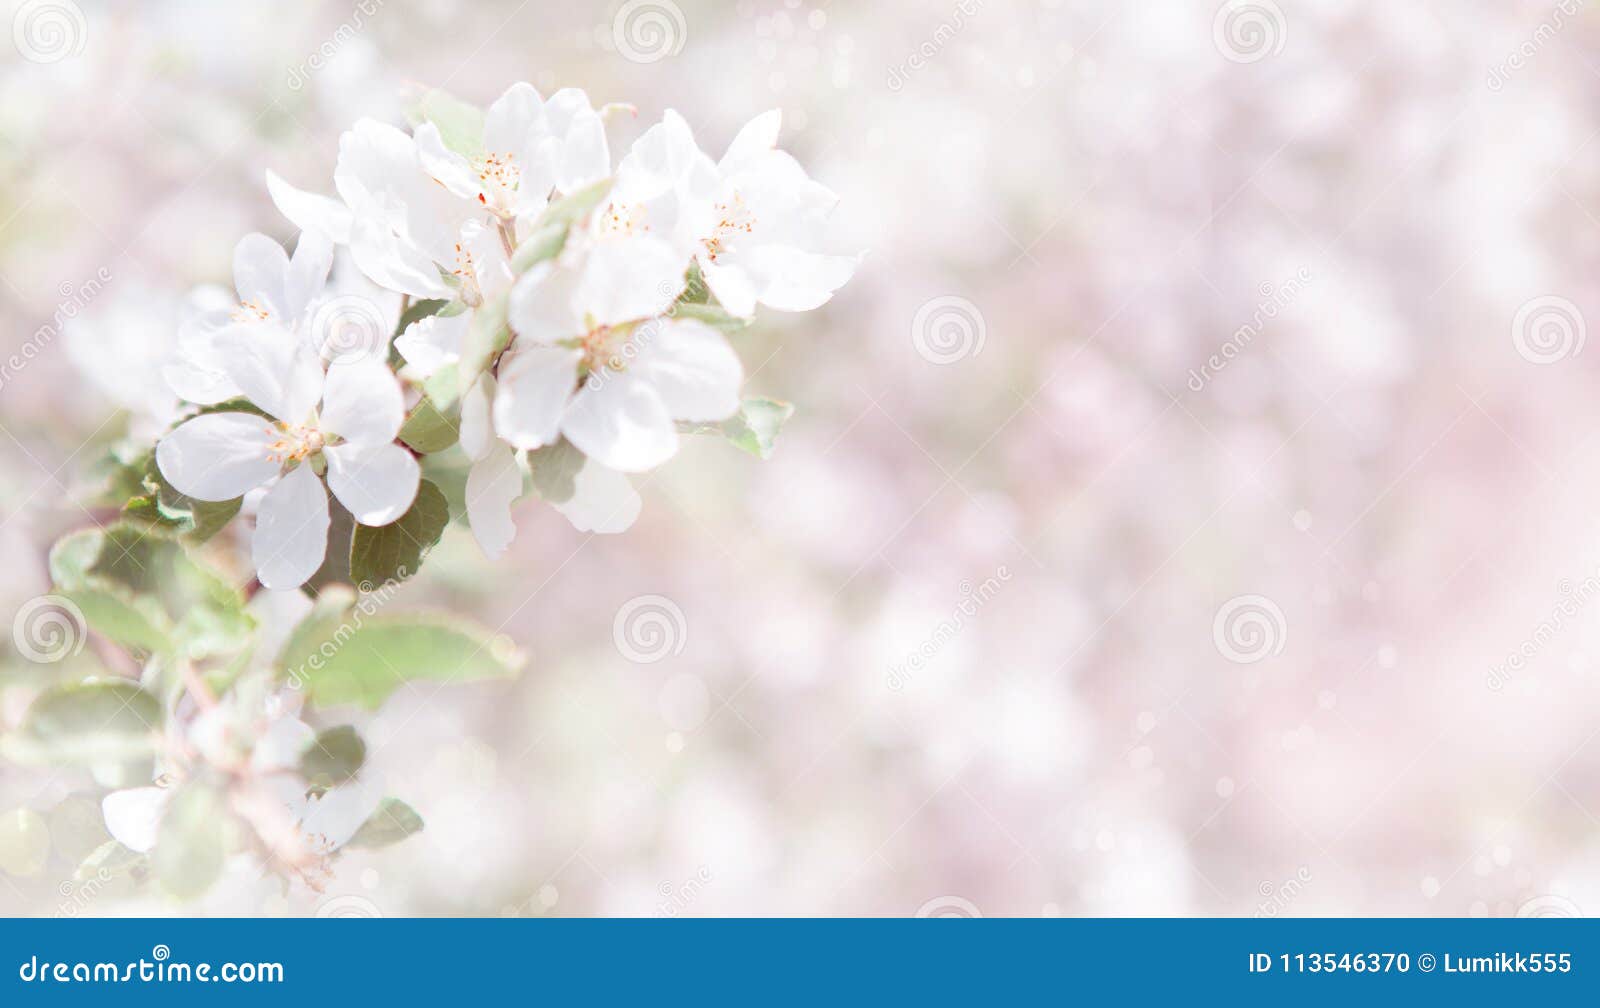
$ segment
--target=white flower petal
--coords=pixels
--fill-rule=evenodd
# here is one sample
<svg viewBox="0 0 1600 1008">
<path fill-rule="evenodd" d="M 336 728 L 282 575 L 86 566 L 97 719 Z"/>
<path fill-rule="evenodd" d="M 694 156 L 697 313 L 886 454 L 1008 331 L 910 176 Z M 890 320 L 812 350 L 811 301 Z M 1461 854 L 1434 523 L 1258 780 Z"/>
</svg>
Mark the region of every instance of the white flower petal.
<svg viewBox="0 0 1600 1008">
<path fill-rule="evenodd" d="M 735 137 L 724 156 L 718 164 L 718 169 L 724 174 L 731 174 L 739 170 L 760 155 L 773 149 L 776 145 L 781 126 L 781 110 L 773 109 L 759 115 L 748 122 Z"/>
<path fill-rule="evenodd" d="M 485 372 L 474 384 L 462 398 L 459 423 L 459 442 L 464 452 L 470 459 L 477 460 L 482 459 L 496 443 L 491 412 L 497 384 L 493 376 Z"/>
<path fill-rule="evenodd" d="M 266 173 L 267 187 L 274 204 L 284 216 L 303 232 L 317 232 L 325 236 L 331 243 L 349 244 L 352 219 L 349 207 L 332 198 L 298 189 L 268 169 Z"/>
<path fill-rule="evenodd" d="M 289 263 L 284 280 L 284 308 L 286 324 L 292 324 L 304 314 L 308 305 L 323 292 L 333 261 L 333 247 L 331 241 L 320 231 L 302 232 Z"/>
<path fill-rule="evenodd" d="M 555 441 L 562 415 L 572 397 L 582 353 L 578 349 L 530 344 L 515 349 L 502 360 L 493 407 L 494 427 L 497 434 L 519 449 L 531 450 Z"/>
<path fill-rule="evenodd" d="M 674 419 L 698 422 L 712 422 L 728 418 L 739 409 L 739 392 L 744 378 L 741 362 L 721 333 L 702 323 L 691 320 L 664 320 L 647 323 L 635 337 L 642 348 L 637 361 L 630 366 L 637 376 L 651 384 Z"/>
<path fill-rule="evenodd" d="M 252 403 L 279 419 L 291 423 L 304 422 L 322 395 L 323 375 L 318 355 L 308 344 L 287 330 L 274 325 L 235 325 L 217 336 L 217 345 L 226 373 Z"/>
<path fill-rule="evenodd" d="M 575 477 L 573 495 L 569 500 L 554 505 L 555 509 L 564 515 L 577 530 L 606 534 L 620 533 L 630 528 L 639 515 L 642 504 L 640 497 L 626 476 L 589 459 Z"/>
<path fill-rule="evenodd" d="M 423 123 L 414 130 L 414 138 L 418 157 L 423 168 L 428 174 L 458 196 L 468 199 L 476 199 L 482 191 L 480 180 L 466 157 L 448 148 L 434 123 Z"/>
<path fill-rule="evenodd" d="M 359 358 L 352 361 L 331 364 L 327 371 L 320 422 L 321 428 L 356 443 L 375 445 L 393 441 L 404 421 L 404 399 L 398 380 L 385 363 L 369 358 Z"/>
<path fill-rule="evenodd" d="M 508 320 L 522 346 L 530 342 L 547 344 L 584 335 L 582 315 L 575 305 L 576 276 L 571 270 L 559 267 L 555 262 L 547 261 L 533 266 L 515 283 L 509 300 Z"/>
<path fill-rule="evenodd" d="M 736 263 L 712 263 L 704 254 L 699 259 L 703 279 L 720 304 L 732 314 L 747 318 L 754 314 L 757 301 L 757 293 L 752 280 L 744 268 Z"/>
<path fill-rule="evenodd" d="M 664 240 L 643 236 L 598 244 L 589 252 L 575 296 L 575 307 L 601 325 L 616 325 L 659 315 L 671 305 L 684 288 L 687 263 Z"/>
<path fill-rule="evenodd" d="M 469 526 L 485 555 L 492 559 L 502 554 L 514 538 L 516 529 L 510 514 L 511 503 L 522 493 L 523 479 L 516 452 L 508 446 L 501 444 L 474 463 L 469 472 L 465 492 Z"/>
<path fill-rule="evenodd" d="M 102 811 L 106 828 L 112 837 L 124 846 L 139 853 L 147 853 L 155 846 L 160 822 L 171 795 L 170 789 L 152 786 L 114 791 L 102 798 Z"/>
<path fill-rule="evenodd" d="M 168 387 L 180 399 L 200 405 L 212 405 L 243 395 L 242 391 L 223 373 L 206 370 L 187 361 L 180 361 L 162 367 L 162 376 Z"/>
<path fill-rule="evenodd" d="M 531 138 L 547 130 L 543 101 L 537 90 L 527 82 L 518 82 L 509 87 L 486 111 L 483 140 L 485 150 L 491 153 L 524 156 Z"/>
<path fill-rule="evenodd" d="M 357 215 L 352 228 L 351 255 L 362 272 L 375 283 L 388 289 L 422 298 L 451 298 L 454 292 L 440 279 L 438 267 L 428 253 L 395 234 L 387 222 L 375 215 Z"/>
<path fill-rule="evenodd" d="M 339 500 L 360 524 L 371 526 L 386 525 L 402 517 L 410 508 L 416 497 L 420 481 L 420 470 L 416 460 L 408 450 L 396 444 L 367 445 L 348 443 L 325 449 L 323 454 L 328 463 L 327 474 L 328 485 Z"/>
<path fill-rule="evenodd" d="M 369 771 L 346 783 L 330 789 L 319 797 L 308 799 L 300 828 L 309 840 L 313 849 L 325 852 L 337 849 L 350 840 L 368 818 L 377 811 L 383 796 L 383 782 Z"/>
<path fill-rule="evenodd" d="M 301 464 L 283 476 L 268 490 L 259 507 L 256 526 L 252 539 L 252 560 L 262 585 L 274 591 L 299 587 L 319 569 L 326 554 L 330 518 L 326 491 L 309 464 Z"/>
<path fill-rule="evenodd" d="M 741 258 L 761 303 L 780 311 L 805 311 L 814 309 L 830 300 L 833 294 L 851 278 L 859 262 L 859 257 L 820 254 L 780 245 L 756 246 Z"/>
<path fill-rule="evenodd" d="M 395 346 L 405 361 L 423 378 L 429 377 L 441 368 L 458 361 L 461 346 L 472 316 L 470 312 L 464 311 L 452 316 L 431 315 L 411 323 L 395 341 Z"/>
<path fill-rule="evenodd" d="M 162 475 L 179 492 L 203 501 L 231 500 L 266 482 L 279 472 L 279 463 L 267 460 L 277 433 L 271 421 L 253 414 L 227 412 L 201 415 L 188 420 L 158 442 L 156 449 L 156 459 Z"/>
<path fill-rule="evenodd" d="M 236 290 L 241 302 L 252 302 L 261 307 L 271 309 L 280 322 L 288 323 L 293 319 L 286 317 L 289 309 L 285 296 L 285 281 L 290 261 L 282 246 L 264 234 L 250 233 L 240 239 L 234 250 L 233 269 Z"/>
<path fill-rule="evenodd" d="M 578 112 L 566 133 L 560 164 L 557 169 L 556 186 L 563 194 L 571 193 L 607 177 L 610 173 L 610 155 L 603 123 L 599 115 L 587 108 Z"/>
<path fill-rule="evenodd" d="M 573 399 L 562 419 L 561 430 L 584 454 L 611 468 L 625 472 L 639 472 L 655 467 L 668 459 L 676 452 L 679 441 L 675 426 L 662 400 L 648 383 L 623 372 L 604 372 L 591 376 Z"/>
<path fill-rule="evenodd" d="M 295 717 L 285 716 L 274 719 L 256 741 L 251 754 L 251 769 L 259 774 L 297 767 L 305 751 L 315 739 L 316 733 L 309 725 Z"/>
</svg>

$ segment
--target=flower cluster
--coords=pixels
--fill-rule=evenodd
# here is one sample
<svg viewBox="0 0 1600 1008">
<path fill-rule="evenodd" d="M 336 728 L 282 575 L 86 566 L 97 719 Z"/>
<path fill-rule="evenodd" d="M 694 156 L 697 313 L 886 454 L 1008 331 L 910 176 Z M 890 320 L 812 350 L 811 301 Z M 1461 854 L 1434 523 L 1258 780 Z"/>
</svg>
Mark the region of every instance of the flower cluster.
<svg viewBox="0 0 1600 1008">
<path fill-rule="evenodd" d="M 333 518 L 328 492 L 357 525 L 376 529 L 399 521 L 421 500 L 422 456 L 458 445 L 470 461 L 464 494 L 467 522 L 487 555 L 501 554 L 515 535 L 510 508 L 530 484 L 582 531 L 618 532 L 632 524 L 641 503 L 627 476 L 657 467 L 675 455 L 681 431 L 739 420 L 744 371 L 725 334 L 753 316 L 759 304 L 785 312 L 817 308 L 850 278 L 859 258 L 821 252 L 824 224 L 837 198 L 778 147 L 779 112 L 764 113 L 740 130 L 719 161 L 701 151 L 683 118 L 669 110 L 613 167 L 605 120 L 618 106 L 596 110 L 582 90 L 562 90 L 547 98 L 519 82 L 482 112 L 436 91 L 418 100 L 413 131 L 363 119 L 341 137 L 331 196 L 299 189 L 269 172 L 266 180 L 275 205 L 301 232 L 291 255 L 263 234 L 247 235 L 234 251 L 237 308 L 198 314 L 186 323 L 166 379 L 178 397 L 200 408 L 158 442 L 159 475 L 177 491 L 201 503 L 241 500 L 257 516 L 251 549 L 258 579 L 272 590 L 300 587 L 324 565 Z"/>
</svg>

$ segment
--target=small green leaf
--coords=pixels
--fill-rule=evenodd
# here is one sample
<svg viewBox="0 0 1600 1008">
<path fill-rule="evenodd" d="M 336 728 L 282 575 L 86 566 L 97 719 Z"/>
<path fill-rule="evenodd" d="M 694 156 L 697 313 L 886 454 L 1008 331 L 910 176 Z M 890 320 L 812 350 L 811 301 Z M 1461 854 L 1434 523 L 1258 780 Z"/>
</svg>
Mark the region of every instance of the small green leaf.
<svg viewBox="0 0 1600 1008">
<path fill-rule="evenodd" d="M 170 485 L 152 458 L 144 478 L 144 484 L 148 491 L 148 498 L 155 506 L 158 524 L 169 527 L 192 542 L 204 542 L 221 530 L 240 510 L 242 498 L 219 502 L 200 501 L 183 494 Z M 134 501 L 129 501 L 135 517 L 147 515 L 143 507 L 136 507 Z"/>
<path fill-rule="evenodd" d="M 330 495 L 330 524 L 327 548 L 323 563 L 301 589 L 314 597 L 318 597 L 331 586 L 351 585 L 350 561 L 356 524 L 353 516 L 335 496 Z"/>
<path fill-rule="evenodd" d="M 561 504 L 571 499 L 575 491 L 575 477 L 584 465 L 585 458 L 579 450 L 563 437 L 554 443 L 528 453 L 528 457 L 534 489 L 542 499 L 552 504 Z"/>
<path fill-rule="evenodd" d="M 319 733 L 303 754 L 300 763 L 301 772 L 312 787 L 324 790 L 349 780 L 362 768 L 366 753 L 366 745 L 354 727 L 349 725 L 341 725 Z"/>
<path fill-rule="evenodd" d="M 462 348 L 458 365 L 458 394 L 465 394 L 509 343 L 511 335 L 507 320 L 509 292 L 504 292 L 478 308 L 470 322 L 462 342 Z"/>
<path fill-rule="evenodd" d="M 134 682 L 122 679 L 100 679 L 46 690 L 30 705 L 18 729 L 0 739 L 0 752 L 13 761 L 28 764 L 54 762 L 89 765 L 127 761 L 149 756 L 157 748 L 157 728 L 163 723 L 159 700 Z"/>
<path fill-rule="evenodd" d="M 539 227 L 515 249 L 511 262 L 512 270 L 519 275 L 535 265 L 553 258 L 561 252 L 565 245 L 568 236 L 570 224 L 562 222 L 556 222 Z"/>
<path fill-rule="evenodd" d="M 441 89 L 412 90 L 407 103 L 406 114 L 413 127 L 427 121 L 437 127 L 446 146 L 452 150 L 472 158 L 482 154 L 484 114 L 481 110 Z"/>
<path fill-rule="evenodd" d="M 424 825 L 422 818 L 405 802 L 395 798 L 385 798 L 345 845 L 347 847 L 373 849 L 389 846 L 423 829 Z"/>
<path fill-rule="evenodd" d="M 794 407 L 790 403 L 763 397 L 751 397 L 743 400 L 739 413 L 721 424 L 721 431 L 732 443 L 743 450 L 764 460 L 770 457 L 775 447 L 775 442 L 783 424 L 793 415 Z"/>
<path fill-rule="evenodd" d="M 725 333 L 737 331 L 750 325 L 750 320 L 733 315 L 719 305 L 680 300 L 669 311 L 669 316 L 674 319 L 686 319 L 700 322 Z"/>
<path fill-rule="evenodd" d="M 107 881 L 142 870 L 148 863 L 147 856 L 126 847 L 116 840 L 108 840 L 98 846 L 87 855 L 74 871 L 73 878 L 76 882 Z"/>
<path fill-rule="evenodd" d="M 374 709 L 402 683 L 415 680 L 458 682 L 514 676 L 525 660 L 508 639 L 451 617 L 426 614 L 378 614 L 359 603 L 356 609 L 344 612 L 316 611 L 294 633 L 279 660 L 280 675 L 303 686 L 310 700 L 321 707 L 353 702 Z"/>
<path fill-rule="evenodd" d="M 151 863 L 156 876 L 168 892 L 182 900 L 193 900 L 204 894 L 221 873 L 226 855 L 223 827 L 227 809 L 221 795 L 205 781 L 191 780 L 173 795 L 158 827 L 156 844 L 151 853 Z"/>
<path fill-rule="evenodd" d="M 425 454 L 443 451 L 455 444 L 459 437 L 459 420 L 457 415 L 445 413 L 438 408 L 430 397 L 424 395 L 406 418 L 399 433 L 400 439 L 417 452 Z"/>
<path fill-rule="evenodd" d="M 614 180 L 606 178 L 550 203 L 539 217 L 535 229 L 535 234 L 552 225 L 569 226 L 579 221 L 600 204 L 610 191 Z"/>
<path fill-rule="evenodd" d="M 400 317 L 395 330 L 396 335 L 403 333 L 410 325 L 422 319 L 438 314 L 448 305 L 453 303 L 443 299 L 421 299 L 412 303 Z"/>
<path fill-rule="evenodd" d="M 450 518 L 444 494 L 431 481 L 422 480 L 411 508 L 398 520 L 382 527 L 356 526 L 350 550 L 350 574 L 362 591 L 369 592 L 384 584 L 402 581 L 416 574 L 426 553 L 438 542 Z"/>
</svg>

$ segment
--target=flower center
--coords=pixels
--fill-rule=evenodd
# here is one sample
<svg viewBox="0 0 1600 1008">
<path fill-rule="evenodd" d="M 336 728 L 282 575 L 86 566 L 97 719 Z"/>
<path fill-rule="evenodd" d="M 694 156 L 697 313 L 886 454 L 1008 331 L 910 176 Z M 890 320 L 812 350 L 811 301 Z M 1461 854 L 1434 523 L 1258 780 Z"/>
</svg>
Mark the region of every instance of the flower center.
<svg viewBox="0 0 1600 1008">
<path fill-rule="evenodd" d="M 473 164 L 483 189 L 479 195 L 479 202 L 496 209 L 504 209 L 509 202 L 510 193 L 516 189 L 520 181 L 521 169 L 515 162 L 515 155 L 490 153 Z"/>
<path fill-rule="evenodd" d="M 644 205 L 612 202 L 606 207 L 599 219 L 598 229 L 601 237 L 627 237 L 635 234 L 651 231 L 645 220 L 646 213 Z"/>
<path fill-rule="evenodd" d="M 467 306 L 476 308 L 482 304 L 483 298 L 473 254 L 459 243 L 454 245 L 456 256 L 456 268 L 451 272 L 461 280 L 461 299 Z"/>
<path fill-rule="evenodd" d="M 281 463 L 300 462 L 321 451 L 325 445 L 325 437 L 318 428 L 310 424 L 280 423 L 267 426 L 268 433 L 276 437 L 269 447 L 267 460 Z"/>
<path fill-rule="evenodd" d="M 702 241 L 707 257 L 712 263 L 716 263 L 720 255 L 728 250 L 730 241 L 741 233 L 752 233 L 756 218 L 736 191 L 730 201 L 716 203 L 715 210 L 719 219 L 710 236 Z"/>
<path fill-rule="evenodd" d="M 272 315 L 269 308 L 254 300 L 245 300 L 240 303 L 240 307 L 232 312 L 231 317 L 234 321 L 245 322 L 255 322 L 267 320 Z"/>
<path fill-rule="evenodd" d="M 593 373 L 602 369 L 621 370 L 624 365 L 623 357 L 614 351 L 611 346 L 614 330 L 612 326 L 601 325 L 593 327 L 579 339 L 583 355 L 580 365 L 585 372 Z"/>
</svg>

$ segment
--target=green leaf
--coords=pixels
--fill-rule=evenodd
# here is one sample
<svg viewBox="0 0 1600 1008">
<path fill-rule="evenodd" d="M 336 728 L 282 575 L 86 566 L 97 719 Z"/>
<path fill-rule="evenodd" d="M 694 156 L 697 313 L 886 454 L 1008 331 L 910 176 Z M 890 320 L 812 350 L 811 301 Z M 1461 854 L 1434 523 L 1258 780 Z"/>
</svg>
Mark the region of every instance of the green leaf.
<svg viewBox="0 0 1600 1008">
<path fill-rule="evenodd" d="M 227 852 L 223 830 L 226 814 L 225 803 L 218 791 L 203 780 L 191 780 L 173 795 L 158 827 L 156 844 L 151 853 L 151 862 L 155 875 L 169 893 L 183 900 L 193 900 L 204 894 L 221 873 Z"/>
<path fill-rule="evenodd" d="M 454 303 L 443 299 L 421 299 L 412 303 L 401 316 L 397 323 L 395 331 L 396 335 L 403 333 L 410 325 L 422 319 L 438 314 L 448 305 Z"/>
<path fill-rule="evenodd" d="M 441 89 L 436 89 L 414 90 L 407 104 L 406 115 L 413 127 L 428 121 L 437 127 L 444 142 L 447 147 L 470 158 L 478 157 L 483 153 L 482 144 L 485 114 L 478 108 Z"/>
<path fill-rule="evenodd" d="M 606 178 L 550 203 L 537 220 L 535 233 L 553 225 L 569 226 L 579 221 L 600 204 L 610 191 L 614 180 Z"/>
<path fill-rule="evenodd" d="M 455 444 L 459 438 L 459 415 L 448 414 L 437 407 L 429 396 L 424 395 L 406 418 L 399 433 L 400 439 L 417 452 L 425 454 L 443 451 Z"/>
<path fill-rule="evenodd" d="M 771 456 L 781 427 L 793 415 L 794 407 L 790 403 L 763 397 L 751 397 L 743 400 L 739 413 L 721 424 L 720 430 L 734 445 L 764 460 Z"/>
<path fill-rule="evenodd" d="M 415 680 L 458 682 L 514 676 L 525 661 L 509 639 L 451 617 L 427 614 L 375 614 L 375 606 L 365 600 L 343 613 L 316 609 L 296 631 L 280 656 L 279 671 L 291 684 L 300 683 L 313 703 L 326 706 L 353 702 L 374 709 L 402 683 Z"/>
<path fill-rule="evenodd" d="M 204 542 L 221 530 L 240 510 L 242 498 L 219 502 L 200 501 L 183 494 L 169 484 L 152 457 L 144 477 L 145 497 L 129 501 L 127 511 L 130 517 L 137 519 L 154 519 L 155 524 L 169 529 L 196 543 Z M 154 506 L 153 516 L 148 508 Z"/>
<path fill-rule="evenodd" d="M 571 224 L 564 222 L 557 222 L 540 226 L 518 246 L 513 255 L 511 261 L 513 272 L 519 275 L 535 265 L 553 258 L 561 252 L 565 245 Z"/>
<path fill-rule="evenodd" d="M 585 459 L 582 453 L 563 437 L 554 443 L 527 453 L 534 489 L 542 499 L 552 504 L 559 504 L 570 500 L 575 492 L 575 477 L 584 465 Z"/>
<path fill-rule="evenodd" d="M 424 823 L 420 816 L 405 802 L 395 798 L 385 798 L 345 845 L 352 848 L 376 849 L 391 845 L 423 829 Z"/>
<path fill-rule="evenodd" d="M 511 335 L 507 320 L 509 292 L 505 292 L 480 306 L 474 314 L 462 342 L 462 348 L 458 364 L 458 393 L 464 395 L 509 343 Z"/>
<path fill-rule="evenodd" d="M 319 733 L 303 754 L 300 763 L 301 772 L 312 787 L 324 790 L 349 780 L 362 768 L 366 753 L 366 744 L 352 725 L 341 725 Z"/>
<path fill-rule="evenodd" d="M 103 679 L 49 689 L 40 695 L 27 710 L 18 729 L 0 739 L 0 752 L 17 763 L 35 764 L 50 762 L 90 765 L 135 760 L 155 752 L 162 715 L 158 698 L 126 679 Z"/>
<path fill-rule="evenodd" d="M 422 480 L 411 508 L 399 520 L 380 527 L 358 525 L 355 529 L 350 552 L 350 574 L 362 591 L 369 592 L 382 585 L 407 579 L 419 571 L 424 557 L 438 542 L 450 517 L 444 494 L 430 481 Z"/>
<path fill-rule="evenodd" d="M 673 305 L 669 312 L 669 316 L 674 319 L 687 319 L 700 322 L 725 333 L 741 330 L 750 324 L 750 320 L 733 315 L 719 305 L 680 300 Z"/>
<path fill-rule="evenodd" d="M 74 871 L 73 878 L 77 882 L 106 881 L 142 870 L 148 863 L 147 856 L 126 847 L 116 840 L 108 840 L 98 846 L 87 855 Z"/>
<path fill-rule="evenodd" d="M 302 588 L 305 592 L 318 597 L 331 586 L 351 584 L 350 562 L 356 523 L 353 516 L 335 497 L 330 495 L 330 524 L 327 548 L 323 563 Z"/>
</svg>

